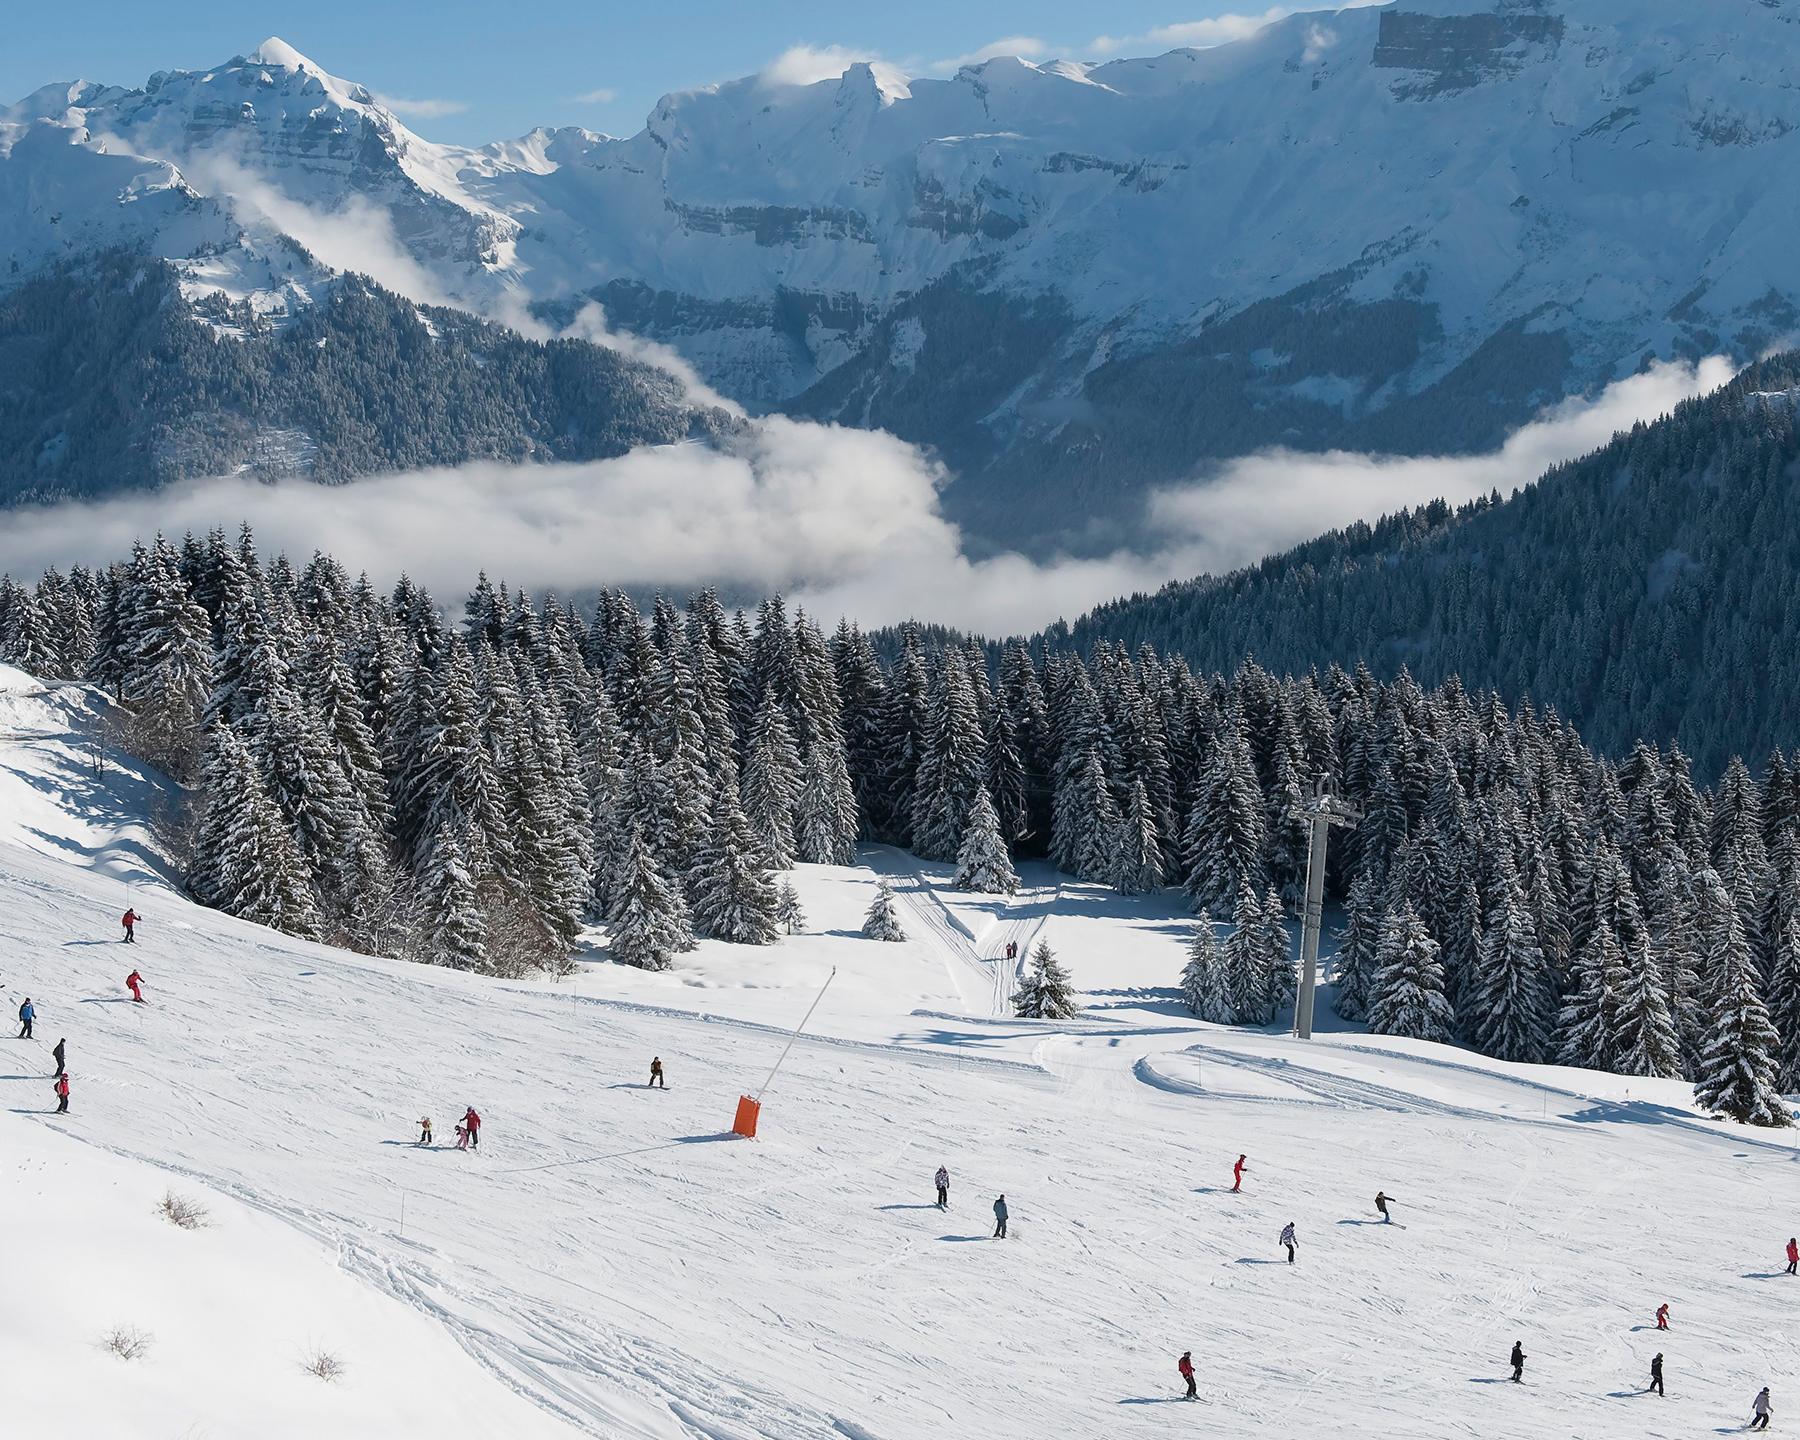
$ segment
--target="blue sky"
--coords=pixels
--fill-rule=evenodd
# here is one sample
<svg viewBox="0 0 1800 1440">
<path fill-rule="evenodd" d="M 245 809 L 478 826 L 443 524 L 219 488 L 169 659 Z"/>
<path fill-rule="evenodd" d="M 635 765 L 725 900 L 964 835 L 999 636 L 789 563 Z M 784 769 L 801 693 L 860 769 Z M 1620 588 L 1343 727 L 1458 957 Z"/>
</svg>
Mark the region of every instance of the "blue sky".
<svg viewBox="0 0 1800 1440">
<path fill-rule="evenodd" d="M 1268 0 L 1111 0 L 1105 4 L 1052 0 L 914 0 L 876 5 L 810 0 L 641 0 L 623 5 L 612 0 L 437 0 L 312 0 L 302 5 L 186 0 L 78 0 L 60 5 L 33 5 L 30 24 L 7 23 L 0 47 L 0 105 L 51 81 L 82 78 L 136 86 L 157 69 L 199 68 L 247 51 L 268 35 L 279 35 L 327 69 L 391 98 L 412 127 L 430 138 L 471 144 L 516 135 L 538 124 L 578 124 L 615 133 L 634 133 L 659 95 L 759 71 L 796 48 L 795 72 L 811 69 L 807 51 L 871 52 L 919 74 L 994 49 L 1079 58 L 1152 53 L 1186 43 L 1213 43 L 1294 8 L 1334 8 L 1332 0 L 1265 11 Z"/>
</svg>

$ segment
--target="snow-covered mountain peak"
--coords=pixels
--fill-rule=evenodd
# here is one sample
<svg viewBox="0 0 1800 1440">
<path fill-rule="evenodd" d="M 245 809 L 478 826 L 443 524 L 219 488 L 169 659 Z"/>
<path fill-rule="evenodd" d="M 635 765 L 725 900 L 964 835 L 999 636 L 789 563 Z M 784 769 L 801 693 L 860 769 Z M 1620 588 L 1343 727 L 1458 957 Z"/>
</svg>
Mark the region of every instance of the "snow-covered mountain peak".
<svg viewBox="0 0 1800 1440">
<path fill-rule="evenodd" d="M 304 70 L 323 75 L 323 69 L 278 36 L 271 36 L 251 51 L 246 58 L 258 64 L 280 67 L 291 70 Z"/>
</svg>

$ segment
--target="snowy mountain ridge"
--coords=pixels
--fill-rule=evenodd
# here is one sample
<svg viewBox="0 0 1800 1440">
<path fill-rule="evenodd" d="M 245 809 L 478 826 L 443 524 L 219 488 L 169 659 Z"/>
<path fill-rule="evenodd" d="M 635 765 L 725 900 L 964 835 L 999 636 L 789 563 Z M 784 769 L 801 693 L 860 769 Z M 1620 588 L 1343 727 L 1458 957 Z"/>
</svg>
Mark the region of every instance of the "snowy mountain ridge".
<svg viewBox="0 0 1800 1440">
<path fill-rule="evenodd" d="M 1271 442 L 1422 452 L 1485 445 L 1546 402 L 1629 372 L 1650 357 L 1723 349 L 1748 359 L 1795 333 L 1800 316 L 1786 258 L 1800 203 L 1791 175 L 1800 103 L 1786 80 L 1800 51 L 1800 10 L 1774 0 L 1717 0 L 1700 10 L 1666 0 L 1429 0 L 1285 18 L 1232 45 L 1101 63 L 996 58 L 942 78 L 909 78 L 864 62 L 812 85 L 755 76 L 664 97 L 633 137 L 558 128 L 474 149 L 424 141 L 373 98 L 275 39 L 213 70 L 154 75 L 143 89 L 51 85 L 0 114 L 0 246 L 15 274 L 53 255 L 131 234 L 169 255 L 207 258 L 201 283 L 259 295 L 279 288 L 280 210 L 251 191 L 321 215 L 378 213 L 406 257 L 457 304 L 563 320 L 597 299 L 613 324 L 672 344 L 718 389 L 748 405 L 876 426 L 939 448 L 962 475 L 950 507 L 989 516 L 1033 491 L 1054 524 L 1102 513 L 1120 493 Z"/>
</svg>

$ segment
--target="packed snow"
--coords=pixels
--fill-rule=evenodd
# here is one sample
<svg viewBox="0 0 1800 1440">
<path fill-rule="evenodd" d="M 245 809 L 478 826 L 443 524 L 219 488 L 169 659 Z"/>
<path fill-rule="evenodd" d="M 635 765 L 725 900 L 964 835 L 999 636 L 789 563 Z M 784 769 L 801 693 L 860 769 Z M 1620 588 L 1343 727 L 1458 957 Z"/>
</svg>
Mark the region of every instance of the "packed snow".
<svg viewBox="0 0 1800 1440">
<path fill-rule="evenodd" d="M 1798 1154 L 1791 1132 L 1746 1131 L 1697 1116 L 1685 1085 L 1499 1062 L 1427 1044 L 1337 1032 L 1311 1041 L 1193 1022 L 1175 998 L 1189 921 L 1173 895 L 1127 900 L 1025 865 L 1016 897 L 972 896 L 948 888 L 950 868 L 871 848 L 856 867 L 800 867 L 805 931 L 766 951 L 707 942 L 666 975 L 610 965 L 597 931 L 571 983 L 505 983 L 313 946 L 193 906 L 176 891 L 155 816 L 173 813 L 171 786 L 104 746 L 104 697 L 0 671 L 0 975 L 9 1004 L 36 1003 L 36 1042 L 10 1041 L 0 1203 L 19 1297 L 0 1334 L 29 1377 L 7 1401 L 20 1433 L 506 1435 L 852 1437 L 1218 1434 L 1676 1436 L 1741 1424 L 1765 1382 L 1780 1413 L 1795 1384 L 1782 1246 L 1797 1225 L 1779 1206 Z M 1007 941 L 1049 944 L 1074 974 L 1086 1015 L 1066 1024 L 1009 1019 Z M 811 1026 L 767 1091 L 757 1140 L 727 1134 L 738 1095 L 754 1090 L 835 966 Z M 894 885 L 907 940 L 882 944 L 859 933 L 878 876 Z M 155 1213 L 168 1190 L 203 1201 L 213 1224 L 185 1232 Z M 50 1044 L 67 1037 L 72 1113 L 52 1116 Z M 471 1104 L 485 1118 L 479 1150 L 457 1151 L 450 1125 Z M 97 1347 L 118 1326 L 154 1336 L 133 1361 Z M 1176 1357 L 1193 1350 L 1202 1402 L 1183 1415 Z M 300 1363 L 324 1347 L 347 1367 L 328 1383 Z M 1650 1356 L 1661 1351 L 1668 1397 L 1645 1394 Z M 1011 1209 L 1010 1239 L 990 1240 L 999 1194 Z M 144 921 L 125 950 L 117 918 L 129 903 Z M 950 1210 L 932 1204 L 937 1165 L 951 1172 Z M 1523 1386 L 1507 1384 L 1513 1342 L 1528 1355 Z M 1276 1236 L 1291 1221 L 1300 1243 L 1290 1268 Z M 148 982 L 142 1007 L 122 986 L 134 966 Z M 646 1088 L 652 1055 L 664 1061 L 668 1090 Z M 436 1147 L 415 1145 L 421 1115 L 436 1121 Z M 1373 1211 L 1378 1188 L 1394 1198 L 1391 1227 Z M 1247 1153 L 1243 1193 L 1231 1194 L 1231 1164 Z"/>
</svg>

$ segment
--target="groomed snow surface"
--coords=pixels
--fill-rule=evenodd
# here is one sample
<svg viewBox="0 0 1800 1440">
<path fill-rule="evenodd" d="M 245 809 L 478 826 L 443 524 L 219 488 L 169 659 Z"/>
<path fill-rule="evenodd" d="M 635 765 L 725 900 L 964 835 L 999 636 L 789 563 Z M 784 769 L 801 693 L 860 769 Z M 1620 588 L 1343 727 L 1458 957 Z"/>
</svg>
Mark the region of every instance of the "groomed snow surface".
<svg viewBox="0 0 1800 1440">
<path fill-rule="evenodd" d="M 1791 1138 L 1699 1118 L 1685 1086 L 1491 1062 L 1459 1051 L 1341 1033 L 1308 1042 L 1192 1022 L 1173 992 L 1188 924 L 1175 895 L 1128 902 L 1031 867 L 1012 902 L 949 892 L 943 870 L 874 848 L 860 868 L 797 871 L 808 931 L 769 951 L 709 944 L 665 976 L 594 962 L 564 986 L 499 983 L 306 945 L 189 905 L 167 881 L 146 824 L 168 787 L 115 757 L 100 779 L 86 750 L 104 701 L 0 670 L 0 980 L 12 1011 L 28 993 L 38 1006 L 37 1043 L 6 1039 L 0 1144 L 9 1305 L 0 1309 L 10 1431 L 123 1437 L 320 1436 L 879 1437 L 1242 1435 L 1692 1436 L 1742 1424 L 1757 1386 L 1772 1384 L 1778 1415 L 1796 1402 L 1791 1315 L 1800 1283 L 1782 1274 L 1797 1155 Z M 1042 937 L 1073 970 L 1089 1012 L 1066 1026 L 1007 1019 L 999 947 Z M 832 965 L 839 974 L 769 1093 L 755 1142 L 726 1135 L 738 1094 L 756 1088 Z M 910 939 L 887 945 L 857 935 L 878 872 L 895 882 Z M 67 1036 L 73 1113 L 54 1117 L 48 1050 Z M 169 1190 L 206 1204 L 212 1224 L 181 1231 L 156 1212 Z M 452 1119 L 472 1102 L 486 1121 L 478 1153 L 450 1145 Z M 1193 1349 L 1203 1404 L 1183 1406 L 1174 1360 Z M 115 1326 L 154 1337 L 133 1361 L 100 1348 Z M 129 900 L 145 919 L 134 950 L 119 945 L 117 919 Z M 1668 1398 L 1642 1393 L 1655 1351 L 1666 1354 Z M 993 1197 L 1006 1193 L 1013 1238 L 991 1241 Z M 323 1382 L 301 1364 L 322 1349 L 346 1368 Z M 938 1164 L 953 1175 L 949 1213 L 930 1204 Z M 1523 1387 L 1505 1381 L 1513 1340 L 1529 1354 Z M 1393 1227 L 1375 1223 L 1376 1189 L 1398 1196 Z M 1299 1262 L 1283 1264 L 1277 1230 L 1297 1224 Z M 131 1005 L 121 982 L 138 966 L 150 1004 Z M 413 1146 L 421 1114 L 437 1121 L 438 1148 Z M 644 1088 L 651 1055 L 664 1059 L 669 1090 Z M 1230 1195 L 1230 1163 L 1248 1152 L 1245 1193 Z M 1649 1328 L 1667 1300 L 1674 1330 Z"/>
</svg>

